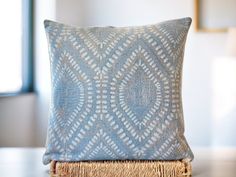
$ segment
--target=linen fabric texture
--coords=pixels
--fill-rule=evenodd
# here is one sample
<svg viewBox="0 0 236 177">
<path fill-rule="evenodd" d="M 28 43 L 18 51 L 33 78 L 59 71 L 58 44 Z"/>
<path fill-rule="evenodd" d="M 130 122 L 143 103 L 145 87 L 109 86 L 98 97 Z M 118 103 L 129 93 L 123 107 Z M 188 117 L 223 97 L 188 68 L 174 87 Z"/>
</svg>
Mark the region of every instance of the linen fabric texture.
<svg viewBox="0 0 236 177">
<path fill-rule="evenodd" d="M 44 164 L 48 164 L 51 160 L 58 161 L 116 160 L 166 160 L 193 159 L 193 155 L 184 136 L 184 125 L 181 92 L 182 67 L 186 38 L 191 22 L 191 18 L 183 18 L 163 22 L 152 25 L 128 27 L 89 27 L 85 28 L 75 27 L 47 20 L 44 23 L 48 41 L 50 58 L 52 90 L 46 149 L 43 159 Z"/>
</svg>

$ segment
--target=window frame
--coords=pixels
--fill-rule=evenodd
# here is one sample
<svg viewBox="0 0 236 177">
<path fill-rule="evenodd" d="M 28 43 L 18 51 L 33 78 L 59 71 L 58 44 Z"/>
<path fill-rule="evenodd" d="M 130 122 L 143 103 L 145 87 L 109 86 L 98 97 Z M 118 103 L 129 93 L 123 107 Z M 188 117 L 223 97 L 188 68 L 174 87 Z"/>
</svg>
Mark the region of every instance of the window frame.
<svg viewBox="0 0 236 177">
<path fill-rule="evenodd" d="M 20 90 L 19 91 L 11 92 L 0 92 L 0 97 L 11 96 L 16 96 L 21 94 L 34 92 L 34 66 L 33 59 L 34 57 L 33 52 L 34 48 L 33 31 L 33 16 L 34 18 L 33 0 L 21 0 L 22 2 L 22 53 L 21 59 L 22 65 L 22 71 L 21 75 L 22 81 L 22 86 Z"/>
</svg>

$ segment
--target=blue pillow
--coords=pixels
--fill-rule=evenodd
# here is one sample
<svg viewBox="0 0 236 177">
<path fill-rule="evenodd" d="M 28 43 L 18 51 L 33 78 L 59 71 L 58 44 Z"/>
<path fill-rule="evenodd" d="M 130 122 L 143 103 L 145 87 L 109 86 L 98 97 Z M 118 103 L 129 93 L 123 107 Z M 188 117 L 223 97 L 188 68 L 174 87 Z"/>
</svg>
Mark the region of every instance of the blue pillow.
<svg viewBox="0 0 236 177">
<path fill-rule="evenodd" d="M 191 17 L 182 19 L 172 20 L 152 25 L 132 27 L 90 27 L 84 28 L 74 27 L 47 20 L 45 22 L 45 26 L 49 47 L 51 70 L 52 92 L 46 149 L 43 159 L 44 164 L 48 164 L 51 160 L 58 161 L 116 160 L 162 160 L 193 159 L 193 155 L 185 139 L 181 93 L 182 67 L 186 37 L 191 23 Z"/>
</svg>

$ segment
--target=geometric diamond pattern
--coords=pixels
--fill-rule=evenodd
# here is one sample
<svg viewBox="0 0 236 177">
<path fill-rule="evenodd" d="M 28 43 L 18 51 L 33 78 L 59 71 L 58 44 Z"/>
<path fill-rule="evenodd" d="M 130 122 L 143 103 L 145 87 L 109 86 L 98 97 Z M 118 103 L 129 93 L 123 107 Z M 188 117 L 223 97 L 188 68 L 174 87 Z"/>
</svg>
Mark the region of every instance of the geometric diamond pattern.
<svg viewBox="0 0 236 177">
<path fill-rule="evenodd" d="M 136 27 L 99 27 L 77 28 L 50 21 L 45 21 L 45 27 L 48 39 L 51 69 L 52 93 L 46 150 L 43 161 L 47 165 L 51 160 L 70 161 L 99 160 L 120 160 L 129 159 L 158 160 L 173 160 L 187 158 L 192 159 L 193 155 L 184 137 L 184 130 L 181 94 L 181 76 L 185 42 L 191 21 L 190 17 L 151 25 Z"/>
</svg>

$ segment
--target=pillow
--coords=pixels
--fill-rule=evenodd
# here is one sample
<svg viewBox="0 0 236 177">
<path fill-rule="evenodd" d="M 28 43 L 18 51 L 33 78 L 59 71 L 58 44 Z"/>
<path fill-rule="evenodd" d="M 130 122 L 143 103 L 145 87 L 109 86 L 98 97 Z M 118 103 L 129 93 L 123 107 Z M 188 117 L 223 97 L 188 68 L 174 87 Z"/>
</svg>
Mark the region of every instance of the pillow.
<svg viewBox="0 0 236 177">
<path fill-rule="evenodd" d="M 84 28 L 74 27 L 47 20 L 44 22 L 48 40 L 50 57 L 52 88 L 52 92 L 46 151 L 43 158 L 44 164 L 48 164 L 51 160 L 60 161 L 114 160 L 162 160 L 193 159 L 193 155 L 184 136 L 184 126 L 181 93 L 182 65 L 186 38 L 191 22 L 191 17 L 182 19 L 172 20 L 152 25 L 132 27 L 90 27 Z"/>
</svg>

